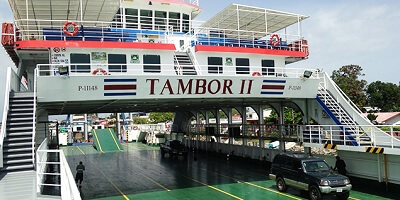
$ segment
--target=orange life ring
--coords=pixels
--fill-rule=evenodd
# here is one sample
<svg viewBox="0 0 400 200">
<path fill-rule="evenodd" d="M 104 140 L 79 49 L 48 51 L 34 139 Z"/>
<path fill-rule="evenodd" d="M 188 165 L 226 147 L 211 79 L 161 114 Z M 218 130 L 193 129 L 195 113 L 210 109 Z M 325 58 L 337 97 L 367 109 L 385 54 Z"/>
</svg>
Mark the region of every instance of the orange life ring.
<svg viewBox="0 0 400 200">
<path fill-rule="evenodd" d="M 261 73 L 259 72 L 254 72 L 253 71 L 252 76 L 261 76 Z"/>
<path fill-rule="evenodd" d="M 273 34 L 270 39 L 270 44 L 273 46 L 278 46 L 280 43 L 280 39 L 278 34 Z"/>
<path fill-rule="evenodd" d="M 64 23 L 63 27 L 63 31 L 65 35 L 70 36 L 74 36 L 78 33 L 78 29 L 79 29 L 77 24 L 76 23 L 71 21 L 68 21 Z"/>
<path fill-rule="evenodd" d="M 101 68 L 98 68 L 92 72 L 92 75 L 107 75 L 107 71 Z"/>
</svg>

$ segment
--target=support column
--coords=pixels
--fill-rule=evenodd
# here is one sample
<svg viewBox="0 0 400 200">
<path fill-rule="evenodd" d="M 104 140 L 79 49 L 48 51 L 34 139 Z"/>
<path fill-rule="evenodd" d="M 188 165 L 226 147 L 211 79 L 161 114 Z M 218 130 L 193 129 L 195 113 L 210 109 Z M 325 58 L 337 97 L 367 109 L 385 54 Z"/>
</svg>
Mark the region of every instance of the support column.
<svg viewBox="0 0 400 200">
<path fill-rule="evenodd" d="M 304 153 L 310 155 L 311 156 L 312 155 L 311 148 L 312 147 L 304 147 Z"/>
<path fill-rule="evenodd" d="M 247 146 L 247 140 L 246 136 L 247 132 L 247 118 L 246 111 L 247 113 L 246 106 L 243 106 L 241 110 L 243 111 L 241 111 L 242 119 L 242 130 L 243 140 L 243 144 L 241 145 L 246 146 Z"/>
<path fill-rule="evenodd" d="M 117 128 L 116 126 L 117 130 L 116 128 L 117 132 L 117 138 L 120 139 L 120 113 L 116 113 L 117 117 Z"/>
<path fill-rule="evenodd" d="M 196 111 L 196 149 L 200 148 L 199 147 L 200 133 L 199 135 L 200 130 L 200 126 L 199 128 L 200 122 L 200 115 L 199 111 Z"/>
<path fill-rule="evenodd" d="M 208 111 L 204 111 L 203 114 L 204 112 L 205 120 L 205 125 L 207 131 L 209 127 L 209 115 Z M 206 145 L 205 147 L 207 152 L 208 152 L 208 144 L 210 140 L 210 137 L 208 133 L 207 132 L 206 130 L 206 142 L 205 146 Z"/>
<path fill-rule="evenodd" d="M 280 137 L 281 139 L 279 143 L 279 150 L 281 151 L 285 151 L 285 141 L 283 140 L 284 128 L 283 126 L 285 122 L 284 121 L 284 107 L 281 102 L 279 108 L 279 127 Z"/>
<path fill-rule="evenodd" d="M 73 143 L 72 133 L 73 131 L 73 124 L 74 126 L 73 121 L 73 115 L 70 115 L 69 121 L 70 119 L 69 125 L 70 123 L 70 127 L 68 127 L 68 139 L 67 143 Z"/>
<path fill-rule="evenodd" d="M 85 120 L 84 125 L 84 141 L 88 141 L 88 121 L 87 114 L 84 114 L 84 122 Z"/>
<path fill-rule="evenodd" d="M 264 148 L 265 144 L 264 146 L 264 142 L 262 138 L 262 137 L 264 134 L 264 121 L 263 108 L 264 107 L 260 106 L 258 108 L 258 116 L 259 130 L 259 134 L 258 138 L 259 136 L 260 149 Z"/>
</svg>

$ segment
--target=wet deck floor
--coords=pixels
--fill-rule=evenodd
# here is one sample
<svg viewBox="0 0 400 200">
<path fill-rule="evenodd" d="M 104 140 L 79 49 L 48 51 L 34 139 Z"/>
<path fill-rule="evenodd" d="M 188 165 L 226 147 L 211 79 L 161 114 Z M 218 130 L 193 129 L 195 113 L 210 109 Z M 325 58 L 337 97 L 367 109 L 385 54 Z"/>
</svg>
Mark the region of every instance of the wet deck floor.
<svg viewBox="0 0 400 200">
<path fill-rule="evenodd" d="M 259 163 L 253 163 L 248 160 L 227 161 L 225 157 L 220 157 L 213 155 L 199 154 L 196 162 L 191 154 L 186 161 L 182 157 L 171 159 L 167 157 L 162 158 L 158 147 L 153 147 L 138 143 L 123 144 L 124 149 L 122 152 L 106 153 L 99 153 L 90 146 L 79 146 L 63 147 L 73 174 L 77 165 L 81 160 L 86 167 L 83 184 L 80 190 L 83 199 L 134 199 L 153 200 L 188 199 L 192 200 L 245 199 L 272 199 L 276 200 L 295 199 L 307 199 L 307 193 L 289 188 L 288 192 L 282 194 L 276 190 L 275 182 L 268 179 L 268 167 Z M 353 189 L 349 199 L 392 199 L 365 193 Z M 331 196 L 324 199 L 337 199 Z"/>
</svg>

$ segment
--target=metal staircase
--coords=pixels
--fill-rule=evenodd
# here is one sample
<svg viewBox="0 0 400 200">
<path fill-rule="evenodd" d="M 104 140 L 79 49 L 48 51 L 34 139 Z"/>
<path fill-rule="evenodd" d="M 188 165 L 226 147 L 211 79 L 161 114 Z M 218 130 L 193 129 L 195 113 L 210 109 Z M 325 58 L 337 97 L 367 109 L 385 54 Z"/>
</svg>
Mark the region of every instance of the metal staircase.
<svg viewBox="0 0 400 200">
<path fill-rule="evenodd" d="M 371 139 L 368 135 L 364 135 L 362 130 L 359 127 L 357 123 L 345 110 L 340 104 L 331 94 L 328 90 L 320 87 L 317 96 L 317 101 L 325 111 L 337 125 L 344 125 L 339 127 L 343 132 L 346 137 L 348 142 L 350 142 L 355 146 L 371 145 Z"/>
<path fill-rule="evenodd" d="M 9 111 L 7 117 L 6 133 L 6 137 L 3 144 L 3 168 L 0 169 L 2 171 L 27 170 L 34 170 L 34 162 L 33 158 L 34 148 L 33 140 L 34 118 L 34 97 L 33 93 L 22 92 L 24 93 L 15 93 L 10 95 L 9 104 Z"/>
<path fill-rule="evenodd" d="M 179 75 L 197 75 L 197 72 L 195 67 L 190 57 L 187 52 L 175 52 L 174 57 L 175 70 L 178 76 Z"/>
</svg>

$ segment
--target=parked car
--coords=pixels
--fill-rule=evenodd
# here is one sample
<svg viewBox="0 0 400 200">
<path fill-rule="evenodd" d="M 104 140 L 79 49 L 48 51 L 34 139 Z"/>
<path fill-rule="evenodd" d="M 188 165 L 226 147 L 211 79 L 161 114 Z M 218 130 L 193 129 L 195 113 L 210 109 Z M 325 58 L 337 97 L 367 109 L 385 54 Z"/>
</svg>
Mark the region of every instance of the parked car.
<svg viewBox="0 0 400 200">
<path fill-rule="evenodd" d="M 188 154 L 188 149 L 181 141 L 177 140 L 170 140 L 163 143 L 161 143 L 160 146 L 161 154 L 163 158 L 167 152 L 170 158 L 173 158 L 173 156 L 177 156 L 181 155 L 182 156 L 186 159 Z"/>
<path fill-rule="evenodd" d="M 277 188 L 280 192 L 285 192 L 289 186 L 308 191 L 309 197 L 312 200 L 321 200 L 323 196 L 328 194 L 332 195 L 336 195 L 337 199 L 343 200 L 348 198 L 352 186 L 348 177 L 335 173 L 329 165 L 322 159 L 304 154 L 292 154 L 282 153 L 275 156 L 271 168 L 271 172 L 269 175 L 270 179 L 275 180 Z"/>
</svg>

